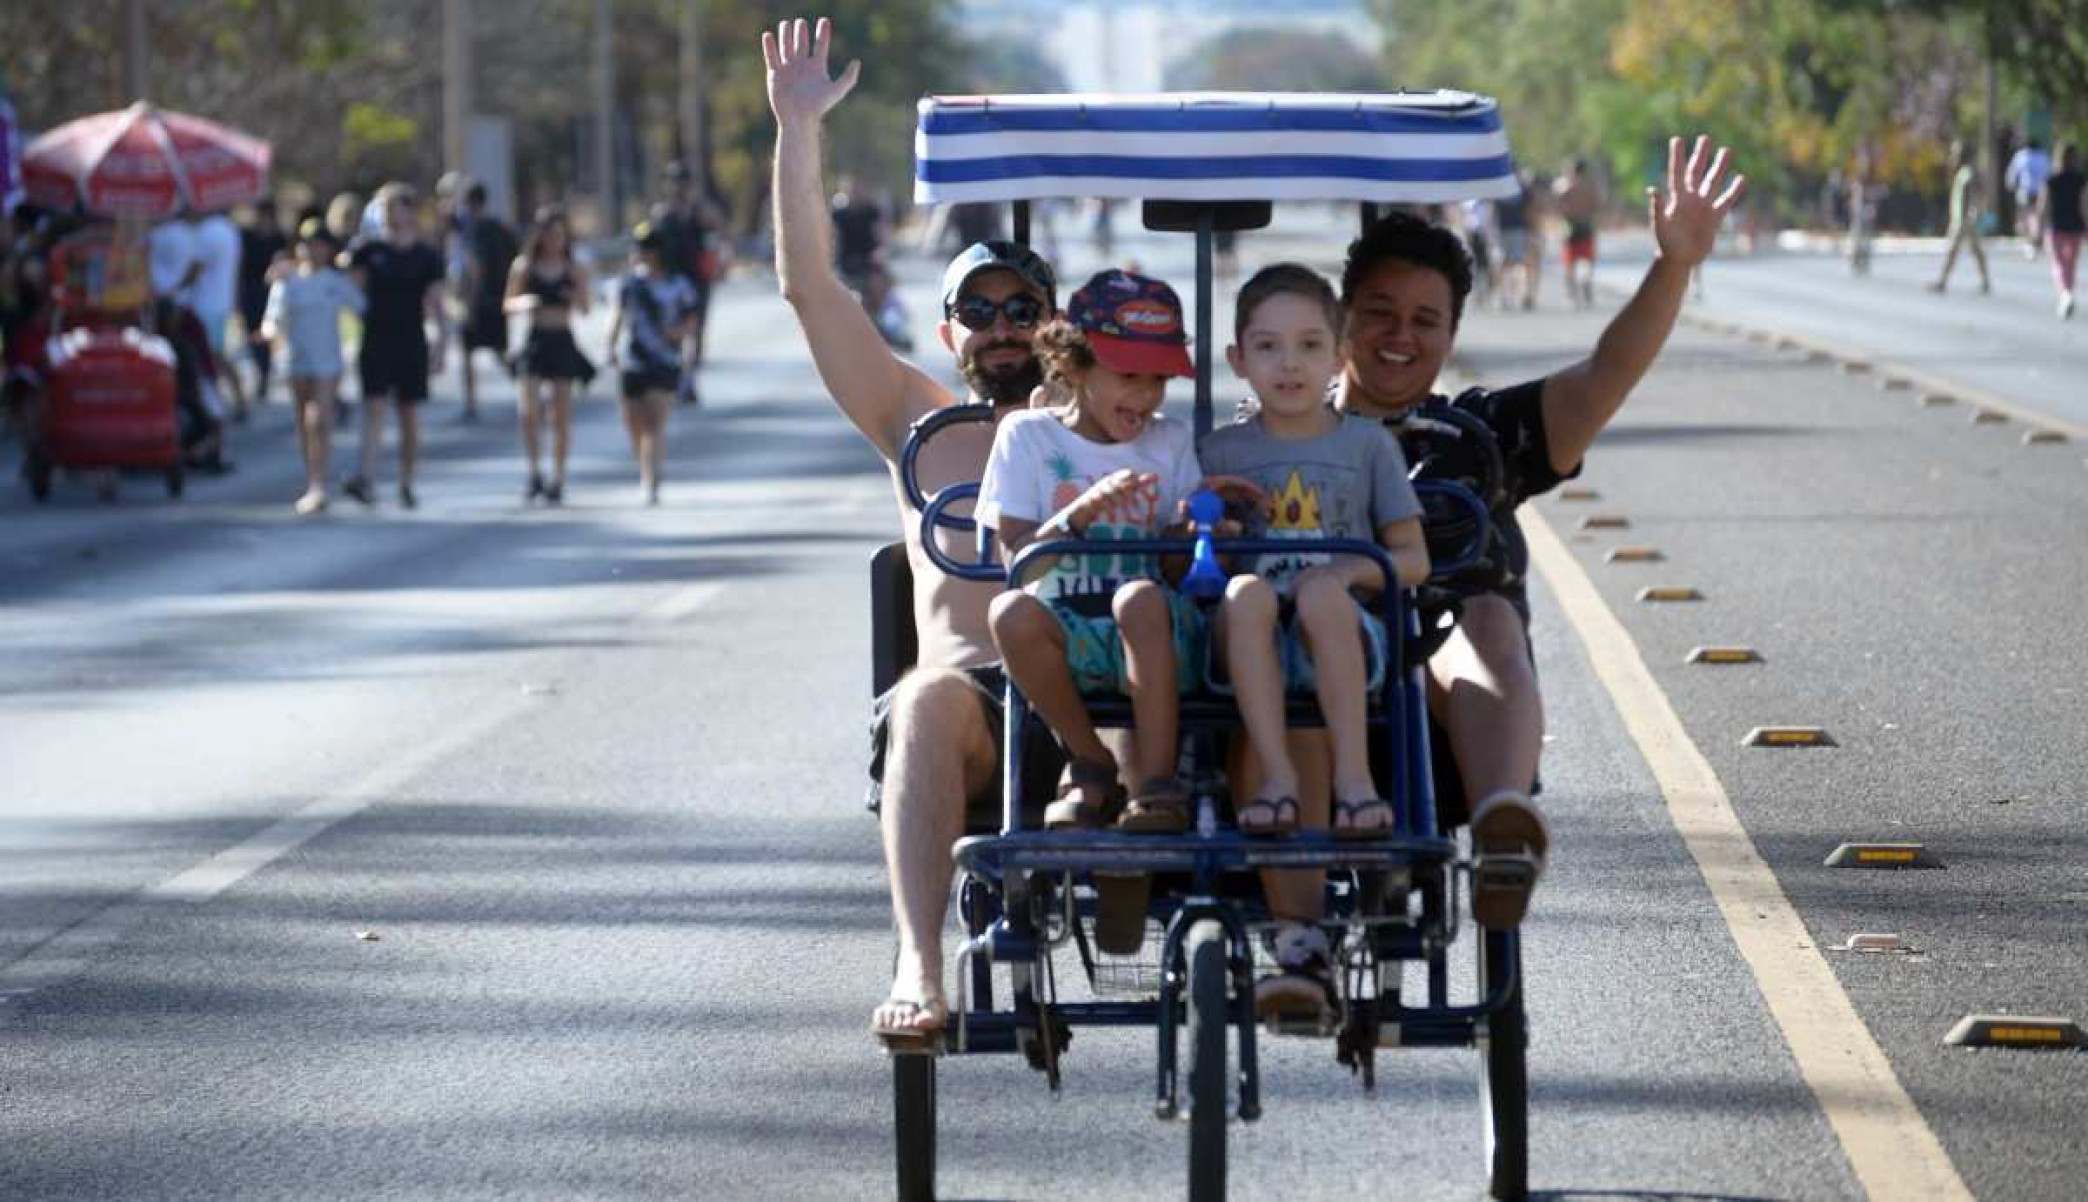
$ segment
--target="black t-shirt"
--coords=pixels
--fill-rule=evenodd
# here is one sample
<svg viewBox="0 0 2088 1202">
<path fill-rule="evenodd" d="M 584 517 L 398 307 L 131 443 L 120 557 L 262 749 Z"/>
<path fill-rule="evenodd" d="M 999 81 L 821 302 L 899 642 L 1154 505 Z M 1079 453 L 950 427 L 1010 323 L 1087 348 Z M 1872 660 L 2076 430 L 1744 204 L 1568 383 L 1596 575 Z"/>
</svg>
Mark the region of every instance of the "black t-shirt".
<svg viewBox="0 0 2088 1202">
<path fill-rule="evenodd" d="M 2083 186 L 2088 183 L 2088 177 L 2079 171 L 2054 173 L 2047 181 L 2050 204 L 2049 222 L 2051 230 L 2061 233 L 2080 234 L 2088 229 L 2088 224 L 2084 224 L 2083 201 Z"/>
<path fill-rule="evenodd" d="M 670 209 L 655 221 L 654 226 L 663 243 L 661 251 L 662 260 L 672 273 L 699 282 L 699 263 L 708 239 L 708 229 L 699 212 Z"/>
<path fill-rule="evenodd" d="M 278 230 L 264 230 L 249 227 L 240 231 L 241 255 L 238 276 L 239 303 L 243 312 L 259 313 L 265 306 L 268 289 L 267 272 L 276 257 L 287 248 L 287 238 Z"/>
<path fill-rule="evenodd" d="M 836 258 L 846 270 L 866 269 L 878 248 L 878 227 L 881 217 L 880 211 L 875 205 L 865 202 L 855 202 L 832 211 L 836 234 Z"/>
<path fill-rule="evenodd" d="M 1514 513 L 1523 502 L 1580 474 L 1580 464 L 1564 474 L 1555 470 L 1551 463 L 1541 401 L 1545 381 L 1538 379 L 1499 390 L 1471 388 L 1452 399 L 1439 394 L 1401 419 L 1388 419 L 1386 424 L 1398 434 L 1409 463 L 1421 468 L 1416 477 L 1455 480 L 1481 490 L 1480 483 L 1492 474 L 1484 459 L 1492 452 L 1479 442 L 1482 436 L 1453 420 L 1430 420 L 1432 410 L 1446 407 L 1475 419 L 1491 435 L 1500 457 L 1499 483 L 1492 496 L 1482 496 L 1490 508 L 1497 552 L 1459 584 L 1481 591 L 1494 591 L 1519 599 L 1523 594 L 1529 559 L 1527 543 Z"/>
<path fill-rule="evenodd" d="M 351 266 L 363 272 L 367 304 L 364 318 L 365 342 L 415 340 L 423 338 L 424 298 L 427 290 L 445 279 L 445 267 L 440 253 L 423 242 L 400 246 L 381 240 L 360 242 L 351 253 Z"/>
<path fill-rule="evenodd" d="M 504 296 L 510 267 L 518 251 L 518 243 L 514 235 L 502 221 L 489 215 L 482 215 L 468 220 L 465 229 L 466 241 L 477 271 L 477 286 L 471 302 L 477 307 L 498 306 Z"/>
</svg>

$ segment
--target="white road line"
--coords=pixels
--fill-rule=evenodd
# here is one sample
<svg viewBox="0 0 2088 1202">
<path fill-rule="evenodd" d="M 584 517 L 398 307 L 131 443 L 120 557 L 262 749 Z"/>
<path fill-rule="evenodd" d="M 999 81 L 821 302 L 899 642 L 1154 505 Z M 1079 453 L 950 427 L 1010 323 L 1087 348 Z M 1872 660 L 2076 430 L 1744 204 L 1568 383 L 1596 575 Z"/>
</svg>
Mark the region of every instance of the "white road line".
<svg viewBox="0 0 2088 1202">
<path fill-rule="evenodd" d="M 91 961 L 123 939 L 138 922 L 172 905 L 204 903 L 328 829 L 390 795 L 438 763 L 483 738 L 537 703 L 517 694 L 503 702 L 466 717 L 430 741 L 370 772 L 344 789 L 311 802 L 245 840 L 160 883 L 144 889 L 49 938 L 20 959 L 0 968 L 0 1001 L 59 984 L 84 970 Z"/>
<path fill-rule="evenodd" d="M 1636 645 L 1552 527 L 1534 508 L 1526 506 L 1519 514 L 1537 565 L 1567 614 L 1601 680 L 1664 794 L 1670 819 L 1687 845 L 1804 1077 L 1846 1152 L 1853 1172 L 1870 1197 L 1881 1202 L 1970 1200 L 1973 1196 L 1901 1084 L 1736 815 L 1717 776 L 1691 739 L 1647 667 Z"/>
</svg>

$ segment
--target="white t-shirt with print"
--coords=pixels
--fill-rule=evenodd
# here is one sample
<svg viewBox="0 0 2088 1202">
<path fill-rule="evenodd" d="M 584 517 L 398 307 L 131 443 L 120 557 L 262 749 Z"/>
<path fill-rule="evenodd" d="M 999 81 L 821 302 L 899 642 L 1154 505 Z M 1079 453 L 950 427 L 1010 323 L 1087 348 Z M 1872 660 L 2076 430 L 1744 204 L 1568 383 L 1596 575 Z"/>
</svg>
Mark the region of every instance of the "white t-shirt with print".
<svg viewBox="0 0 2088 1202">
<path fill-rule="evenodd" d="M 1185 423 L 1157 414 L 1136 439 L 1125 443 L 1096 443 L 1066 426 L 1055 410 L 1030 410 L 1009 417 L 999 425 L 981 484 L 976 516 L 983 525 L 996 526 L 1006 517 L 1041 523 L 1068 506 L 1099 479 L 1123 469 L 1157 475 L 1157 485 L 1134 495 L 1088 525 L 1084 537 L 1096 540 L 1150 539 L 1175 520 L 1180 504 L 1202 481 L 1191 428 Z M 1046 599 L 1113 593 L 1123 581 L 1153 575 L 1146 556 L 1097 555 L 1063 557 L 1031 589 Z"/>
</svg>

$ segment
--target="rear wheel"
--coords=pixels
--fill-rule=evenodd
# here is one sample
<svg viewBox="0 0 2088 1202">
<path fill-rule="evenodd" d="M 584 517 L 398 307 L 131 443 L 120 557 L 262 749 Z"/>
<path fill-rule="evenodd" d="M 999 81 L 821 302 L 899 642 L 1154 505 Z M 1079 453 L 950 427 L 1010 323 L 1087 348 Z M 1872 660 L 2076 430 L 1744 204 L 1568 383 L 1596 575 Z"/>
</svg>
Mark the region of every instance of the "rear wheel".
<svg viewBox="0 0 2088 1202">
<path fill-rule="evenodd" d="M 1228 1021 L 1228 945 L 1224 926 L 1216 921 L 1202 921 L 1193 926 L 1185 942 L 1189 971 L 1189 1012 L 1188 1016 L 1190 1099 L 1189 1199 L 1193 1202 L 1218 1202 L 1226 1195 L 1227 1045 Z"/>
<path fill-rule="evenodd" d="M 1483 998 L 1493 982 L 1514 976 L 1516 984 L 1503 1009 L 1488 1018 L 1488 1037 L 1482 1048 L 1482 1112 L 1490 1197 L 1505 1202 L 1518 1202 L 1527 1196 L 1527 1132 L 1528 1098 L 1526 1064 L 1527 1029 L 1519 961 L 1519 943 L 1515 932 L 1484 931 L 1479 988 Z"/>
<path fill-rule="evenodd" d="M 890 1056 L 893 1072 L 894 1126 L 898 1202 L 933 1202 L 935 1195 L 936 1153 L 936 1084 L 937 1056 L 926 1054 L 897 1054 Z"/>
</svg>

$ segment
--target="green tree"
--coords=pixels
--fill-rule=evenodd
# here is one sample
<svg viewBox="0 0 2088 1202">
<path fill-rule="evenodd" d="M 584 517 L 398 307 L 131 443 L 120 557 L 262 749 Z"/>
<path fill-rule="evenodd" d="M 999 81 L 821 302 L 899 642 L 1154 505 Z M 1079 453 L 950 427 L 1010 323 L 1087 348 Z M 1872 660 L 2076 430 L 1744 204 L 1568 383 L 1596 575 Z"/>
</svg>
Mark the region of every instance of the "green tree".
<svg viewBox="0 0 2088 1202">
<path fill-rule="evenodd" d="M 1196 46 L 1170 67 L 1164 85 L 1171 90 L 1279 91 L 1379 91 L 1386 85 L 1382 66 L 1340 35 L 1273 27 L 1243 27 L 1227 31 Z"/>
</svg>

